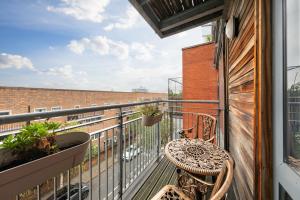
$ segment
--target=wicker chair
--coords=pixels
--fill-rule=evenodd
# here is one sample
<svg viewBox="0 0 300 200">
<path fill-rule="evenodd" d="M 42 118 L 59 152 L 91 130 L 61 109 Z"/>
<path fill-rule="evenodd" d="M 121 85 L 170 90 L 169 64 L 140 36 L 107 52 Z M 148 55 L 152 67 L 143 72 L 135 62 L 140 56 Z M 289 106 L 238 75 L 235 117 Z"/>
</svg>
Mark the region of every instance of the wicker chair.
<svg viewBox="0 0 300 200">
<path fill-rule="evenodd" d="M 194 180 L 202 185 L 204 185 L 212 188 L 212 192 L 211 192 L 209 200 L 217 200 L 226 199 L 227 197 L 227 193 L 232 181 L 233 177 L 233 161 L 231 160 L 226 160 L 225 163 L 224 167 L 219 174 L 215 183 L 213 184 L 209 183 L 191 175 Z M 190 196 L 184 193 L 185 188 L 180 188 L 173 185 L 166 185 L 151 199 L 154 200 L 190 200 L 195 199 L 194 197 L 190 197 Z"/>
<path fill-rule="evenodd" d="M 210 115 L 201 113 L 199 113 L 194 116 L 196 117 L 192 119 L 192 127 L 185 129 L 181 129 L 177 131 L 177 135 L 178 133 L 181 137 L 182 138 L 188 138 L 188 134 L 194 133 L 193 134 L 193 138 L 198 138 L 199 128 L 202 133 L 202 139 L 206 141 L 213 142 L 215 141 L 216 127 L 216 118 Z"/>
</svg>

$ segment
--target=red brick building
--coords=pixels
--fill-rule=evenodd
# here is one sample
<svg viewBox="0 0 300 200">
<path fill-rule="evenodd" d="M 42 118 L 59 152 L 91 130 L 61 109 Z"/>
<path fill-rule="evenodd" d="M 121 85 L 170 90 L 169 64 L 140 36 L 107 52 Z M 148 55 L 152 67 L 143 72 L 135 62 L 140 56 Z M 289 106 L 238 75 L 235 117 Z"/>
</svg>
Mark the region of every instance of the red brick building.
<svg viewBox="0 0 300 200">
<path fill-rule="evenodd" d="M 11 87 L 0 87 L 0 115 L 11 114 L 16 114 L 32 112 L 40 112 L 57 110 L 79 108 L 106 105 L 144 101 L 147 100 L 163 99 L 167 98 L 167 94 L 161 93 L 156 93 L 128 92 L 100 91 L 78 90 L 56 89 L 33 88 Z"/>
<path fill-rule="evenodd" d="M 213 63 L 214 61 L 215 43 L 206 43 L 198 45 L 194 46 L 185 48 L 182 51 L 182 55 L 183 65 L 182 69 L 183 81 L 183 99 L 190 100 L 219 100 L 218 75 L 218 69 L 215 68 Z M 201 113 L 207 113 L 212 115 L 216 115 L 217 111 L 218 105 L 214 104 L 184 104 L 183 112 L 187 112 L 194 113 L 198 112 Z M 185 129 L 193 127 L 193 123 L 195 123 L 195 117 L 190 114 L 189 117 L 186 115 L 184 115 L 184 120 L 183 124 Z"/>
<path fill-rule="evenodd" d="M 133 92 L 125 92 L 103 91 L 76 90 L 58 89 L 31 88 L 13 87 L 0 87 L 0 115 L 7 115 L 34 112 L 56 111 L 60 110 L 99 106 L 116 104 L 129 103 L 144 101 L 163 99 L 167 99 L 167 93 Z M 91 120 L 99 120 L 117 115 L 119 111 L 113 109 L 102 111 L 82 114 L 49 119 L 55 121 L 73 123 L 73 122 L 82 124 L 87 122 L 91 122 Z M 91 132 L 115 125 L 116 123 L 116 119 L 98 123 L 96 123 L 90 126 L 85 126 L 83 130 L 87 132 Z M 18 128 L 23 125 L 0 126 L 0 133 L 4 133 Z M 124 111 L 128 111 L 132 108 L 124 108 Z"/>
</svg>

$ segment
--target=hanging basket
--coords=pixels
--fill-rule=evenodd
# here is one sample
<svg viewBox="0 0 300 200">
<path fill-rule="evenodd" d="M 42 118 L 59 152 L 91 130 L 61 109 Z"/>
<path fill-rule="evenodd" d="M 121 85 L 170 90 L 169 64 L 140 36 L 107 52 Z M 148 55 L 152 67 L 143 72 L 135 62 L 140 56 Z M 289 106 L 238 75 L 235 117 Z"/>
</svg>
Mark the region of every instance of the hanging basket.
<svg viewBox="0 0 300 200">
<path fill-rule="evenodd" d="M 143 115 L 142 118 L 142 124 L 145 126 L 152 126 L 157 123 L 161 121 L 163 114 L 159 114 L 161 115 L 153 116 L 149 116 Z"/>
<path fill-rule="evenodd" d="M 90 135 L 86 133 L 82 132 L 72 132 L 70 133 L 54 136 L 58 147 L 63 150 L 53 154 L 19 165 L 0 172 L 0 199 L 14 199 L 16 195 L 38 185 L 62 172 L 63 172 L 76 166 L 83 162 L 85 154 L 89 144 L 90 139 Z M 0 159 L 0 164 L 6 162 L 14 162 L 19 156 L 9 151 L 10 150 L 0 149 L 0 157 L 6 156 L 8 159 Z"/>
</svg>

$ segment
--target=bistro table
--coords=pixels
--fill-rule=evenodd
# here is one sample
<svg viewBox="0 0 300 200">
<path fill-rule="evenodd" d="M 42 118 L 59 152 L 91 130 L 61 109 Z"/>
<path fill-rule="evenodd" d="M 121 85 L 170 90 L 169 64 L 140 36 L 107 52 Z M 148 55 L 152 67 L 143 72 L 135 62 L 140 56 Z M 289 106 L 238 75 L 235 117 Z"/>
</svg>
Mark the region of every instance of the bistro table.
<svg viewBox="0 0 300 200">
<path fill-rule="evenodd" d="M 225 160 L 231 159 L 228 153 L 224 150 L 216 145 L 201 139 L 178 139 L 170 142 L 166 145 L 165 149 L 165 153 L 168 160 L 177 166 L 178 170 L 178 185 L 184 192 L 190 196 L 194 196 L 195 199 L 198 199 L 199 193 L 206 194 L 209 186 L 213 186 L 213 183 L 209 183 L 204 180 L 206 176 L 215 176 L 219 174 L 222 169 L 224 165 Z M 180 173 L 182 169 L 185 173 Z"/>
</svg>

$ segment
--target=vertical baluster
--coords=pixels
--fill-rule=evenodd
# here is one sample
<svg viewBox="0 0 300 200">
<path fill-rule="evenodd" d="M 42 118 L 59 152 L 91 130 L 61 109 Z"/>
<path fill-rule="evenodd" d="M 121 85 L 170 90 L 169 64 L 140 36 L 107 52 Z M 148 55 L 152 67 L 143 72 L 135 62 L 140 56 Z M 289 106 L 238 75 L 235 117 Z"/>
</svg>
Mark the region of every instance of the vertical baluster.
<svg viewBox="0 0 300 200">
<path fill-rule="evenodd" d="M 149 164 L 151 160 L 151 155 L 152 141 L 152 133 L 151 135 L 152 131 L 151 127 L 148 127 L 148 136 L 149 140 L 148 153 L 149 156 L 148 163 Z"/>
<path fill-rule="evenodd" d="M 57 197 L 56 198 L 57 194 L 57 180 L 55 176 L 53 179 L 53 198 L 56 199 Z"/>
<path fill-rule="evenodd" d="M 139 166 L 138 175 L 140 174 L 142 165 L 141 166 L 142 162 L 141 161 L 142 159 L 141 155 L 142 157 L 142 153 L 141 138 L 141 133 L 140 126 L 141 128 L 141 123 L 140 118 L 137 122 L 137 128 L 139 139 L 139 147 L 140 151 L 139 160 Z"/>
<path fill-rule="evenodd" d="M 133 180 L 135 179 L 138 165 L 137 164 L 138 155 L 139 153 L 138 154 L 137 141 L 137 136 L 136 125 L 136 121 L 133 122 L 134 131 L 133 134 L 134 132 L 133 140 L 134 148 L 136 152 L 136 156 L 135 154 L 133 165 L 134 163 L 134 169 Z"/>
<path fill-rule="evenodd" d="M 156 142 L 155 138 L 156 134 L 155 136 L 156 131 L 155 133 L 156 129 L 155 131 L 156 124 L 155 123 L 152 127 L 152 139 L 153 143 L 152 148 L 152 159 L 153 161 L 156 156 Z"/>
<path fill-rule="evenodd" d="M 79 200 L 82 200 L 82 164 L 80 164 L 79 167 L 79 187 L 80 185 L 79 190 Z"/>
<path fill-rule="evenodd" d="M 98 134 L 97 143 L 97 154 L 98 170 L 98 194 L 99 200 L 101 200 L 101 173 L 102 175 L 101 170 L 101 133 Z"/>
<path fill-rule="evenodd" d="M 154 144 L 153 135 L 154 129 L 153 131 L 154 125 L 152 125 L 150 129 L 151 129 L 151 152 L 150 157 L 151 155 L 151 162 L 153 159 L 153 150 Z"/>
<path fill-rule="evenodd" d="M 67 199 L 70 200 L 70 170 L 67 170 Z"/>
<path fill-rule="evenodd" d="M 109 171 L 108 166 L 108 138 L 107 133 L 108 131 L 107 130 L 104 132 L 105 136 L 105 153 L 106 169 L 106 200 L 108 200 L 108 192 L 109 194 L 108 189 L 109 182 L 107 181 L 109 181 L 108 178 L 109 180 L 108 173 L 108 169 Z"/>
<path fill-rule="evenodd" d="M 19 200 L 19 195 L 16 195 L 16 200 Z"/>
<path fill-rule="evenodd" d="M 174 124 L 175 124 L 175 131 L 174 132 L 176 134 L 175 136 L 175 139 L 178 139 L 178 137 L 176 133 L 178 132 L 178 127 L 177 127 L 177 115 L 178 113 L 177 113 L 177 110 L 176 111 L 175 115 L 174 115 L 175 117 L 174 117 L 175 123 Z M 177 108 L 176 108 L 177 109 Z"/>
<path fill-rule="evenodd" d="M 151 154 L 151 128 L 149 127 L 147 127 L 147 134 L 146 132 L 147 136 L 147 138 L 148 142 L 147 140 L 148 146 L 148 157 L 147 164 L 151 163 L 150 162 L 151 156 L 150 152 Z"/>
<path fill-rule="evenodd" d="M 89 182 L 90 188 L 89 195 L 90 193 L 89 197 L 91 197 L 88 199 L 92 200 L 92 140 L 89 144 Z"/>
<path fill-rule="evenodd" d="M 142 158 L 143 160 L 143 170 L 145 167 L 145 162 L 146 152 L 145 137 L 145 133 L 144 126 L 142 126 L 142 123 L 140 127 L 142 136 L 143 154 Z"/>
<path fill-rule="evenodd" d="M 119 159 L 119 191 L 119 199 L 123 200 L 122 199 L 123 189 L 123 139 L 123 123 L 122 108 L 120 108 L 119 111 L 119 121 L 118 119 L 119 127 Z"/>
<path fill-rule="evenodd" d="M 124 160 L 124 189 L 126 188 L 127 180 L 127 167 L 126 152 L 126 147 L 127 149 L 126 144 L 126 140 L 127 140 L 126 136 L 126 132 L 128 132 L 127 126 L 125 123 L 124 128 L 124 139 L 123 144 L 124 142 L 124 148 L 122 153 L 123 157 L 122 159 Z"/>
<path fill-rule="evenodd" d="M 132 154 L 133 153 L 131 149 L 131 130 L 132 132 L 131 127 L 131 123 L 132 122 L 128 123 L 128 128 L 129 126 L 128 131 L 128 143 L 129 159 L 129 174 L 128 176 L 129 180 L 128 184 L 130 185 L 131 181 L 131 176 L 132 170 L 131 166 L 132 168 L 131 164 Z M 127 187 L 127 184 L 126 185 Z"/>
<path fill-rule="evenodd" d="M 113 161 L 112 168 L 112 199 L 114 200 L 114 194 L 115 184 L 114 180 L 115 176 L 114 170 L 115 164 L 114 166 L 115 162 L 114 149 L 114 143 L 115 139 L 114 141 L 115 135 L 115 130 L 113 127 L 112 132 L 112 139 L 113 137 L 112 142 L 112 163 Z"/>
<path fill-rule="evenodd" d="M 42 199 L 40 197 L 40 185 L 37 185 L 36 189 L 37 193 L 37 200 L 38 200 Z"/>
<path fill-rule="evenodd" d="M 161 137 L 160 130 L 160 122 L 158 122 L 157 125 L 156 130 L 157 128 L 157 161 L 159 161 L 160 153 L 160 140 L 161 142 L 160 137 Z"/>
</svg>

